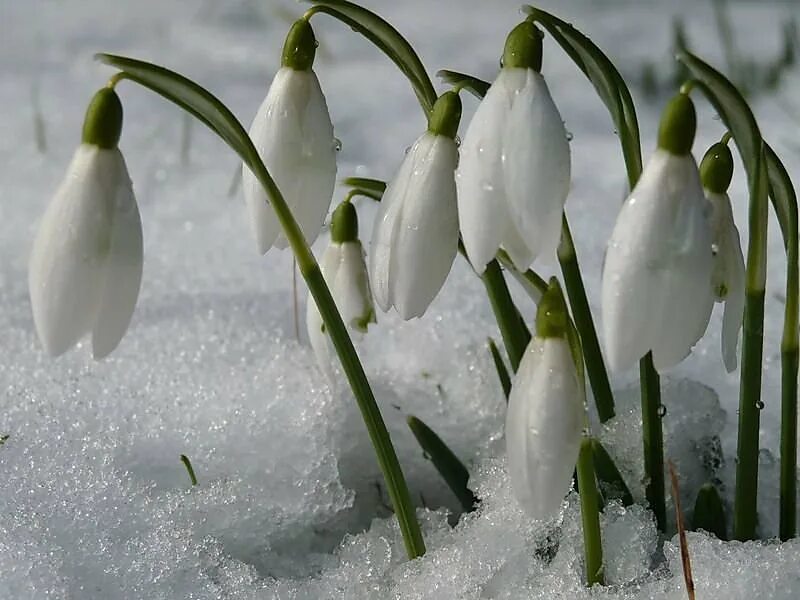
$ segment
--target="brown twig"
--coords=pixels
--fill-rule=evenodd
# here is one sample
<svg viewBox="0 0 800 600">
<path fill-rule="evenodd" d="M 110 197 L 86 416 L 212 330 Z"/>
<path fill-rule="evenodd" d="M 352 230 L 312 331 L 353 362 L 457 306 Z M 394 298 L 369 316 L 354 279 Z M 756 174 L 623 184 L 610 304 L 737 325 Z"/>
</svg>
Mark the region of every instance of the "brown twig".
<svg viewBox="0 0 800 600">
<path fill-rule="evenodd" d="M 668 465 L 671 481 L 671 487 L 676 513 L 676 522 L 678 531 L 683 571 L 685 584 L 689 600 L 696 600 L 695 589 L 692 573 L 690 557 L 684 524 L 679 492 L 679 485 L 674 465 L 670 459 Z"/>
</svg>

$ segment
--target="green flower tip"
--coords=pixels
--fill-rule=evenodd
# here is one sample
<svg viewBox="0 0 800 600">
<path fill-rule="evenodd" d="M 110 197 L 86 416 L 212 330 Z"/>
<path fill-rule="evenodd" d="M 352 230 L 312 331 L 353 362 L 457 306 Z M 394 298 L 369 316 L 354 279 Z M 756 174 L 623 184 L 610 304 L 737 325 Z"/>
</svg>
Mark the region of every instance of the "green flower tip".
<svg viewBox="0 0 800 600">
<path fill-rule="evenodd" d="M 568 319 L 566 305 L 562 291 L 557 279 L 554 277 L 549 280 L 548 287 L 538 304 L 536 319 L 536 335 L 541 338 L 566 338 Z"/>
<path fill-rule="evenodd" d="M 697 119 L 694 105 L 689 96 L 680 92 L 669 101 L 662 114 L 658 135 L 658 147 L 676 155 L 689 155 L 696 133 Z"/>
<path fill-rule="evenodd" d="M 311 25 L 306 19 L 301 18 L 294 23 L 287 34 L 283 49 L 281 64 L 284 67 L 288 67 L 300 71 L 306 71 L 311 70 L 315 56 L 317 45 L 318 45 Z"/>
<path fill-rule="evenodd" d="M 542 47 L 543 33 L 530 21 L 526 20 L 515 27 L 509 34 L 506 40 L 501 64 L 505 68 L 530 68 L 540 73 L 542 62 Z"/>
<path fill-rule="evenodd" d="M 702 159 L 700 166 L 700 173 L 703 186 L 708 190 L 714 193 L 722 194 L 726 193 L 732 179 L 733 171 L 733 159 L 731 151 L 726 144 L 719 142 L 710 147 Z"/>
<path fill-rule="evenodd" d="M 117 147 L 121 134 L 123 118 L 123 107 L 118 95 L 112 87 L 104 87 L 96 93 L 90 102 L 86 112 L 82 134 L 82 143 L 95 145 L 105 149 L 112 149 Z"/>
<path fill-rule="evenodd" d="M 429 118 L 428 130 L 433 134 L 446 136 L 452 139 L 456 136 L 461 118 L 462 110 L 462 103 L 457 92 L 451 91 L 446 91 L 436 100 Z"/>
<path fill-rule="evenodd" d="M 344 201 L 333 211 L 331 226 L 331 237 L 333 242 L 337 243 L 352 242 L 358 240 L 358 222 L 356 209 L 350 201 Z"/>
</svg>

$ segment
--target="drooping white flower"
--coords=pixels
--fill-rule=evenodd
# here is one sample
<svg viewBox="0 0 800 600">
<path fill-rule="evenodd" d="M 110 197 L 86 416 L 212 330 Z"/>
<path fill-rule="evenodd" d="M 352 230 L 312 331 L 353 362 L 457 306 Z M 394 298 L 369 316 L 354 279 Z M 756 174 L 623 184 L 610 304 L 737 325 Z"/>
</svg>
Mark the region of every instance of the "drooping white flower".
<svg viewBox="0 0 800 600">
<path fill-rule="evenodd" d="M 388 184 L 379 207 L 370 248 L 370 277 L 376 302 L 384 312 L 394 306 L 402 317 L 407 320 L 422 315 L 438 293 L 448 275 L 458 249 L 458 218 L 454 172 L 458 159 L 458 150 L 454 139 L 461 107 L 458 95 L 447 91 L 437 101 L 428 131 L 420 136 L 406 155 L 396 175 Z"/>
<path fill-rule="evenodd" d="M 320 262 L 320 269 L 343 320 L 350 330 L 357 333 L 365 333 L 369 323 L 375 323 L 375 315 L 365 259 L 365 254 L 357 235 L 357 218 L 355 210 L 351 203 L 346 201 L 341 204 L 334 213 L 331 231 L 332 239 L 325 251 Z M 306 325 L 310 341 L 320 367 L 328 376 L 332 375 L 332 352 L 331 341 L 325 329 L 323 321 L 313 297 L 309 294 L 307 301 Z"/>
<path fill-rule="evenodd" d="M 256 113 L 249 134 L 264 163 L 285 199 L 309 244 L 313 243 L 319 234 L 330 205 L 336 178 L 336 142 L 326 101 L 312 67 L 315 44 L 314 34 L 308 22 L 302 19 L 295 24 L 287 37 L 282 66 L 275 76 L 265 99 Z M 287 243 L 279 222 L 260 183 L 244 164 L 242 184 L 253 230 L 261 253 L 265 253 L 272 245 L 285 249 Z"/>
<path fill-rule="evenodd" d="M 570 183 L 570 149 L 563 122 L 541 74 L 541 35 L 532 23 L 526 21 L 515 28 L 508 36 L 501 71 L 480 104 L 468 128 L 461 146 L 461 159 L 456 175 L 461 233 L 466 252 L 475 269 L 481 273 L 502 246 L 519 269 L 527 269 L 538 256 L 553 254 L 560 238 L 562 214 Z"/>
<path fill-rule="evenodd" d="M 602 284 L 602 309 L 606 351 L 610 367 L 618 371 L 632 366 L 651 350 L 655 366 L 660 369 L 676 364 L 685 358 L 706 330 L 713 303 L 710 285 L 713 259 L 708 203 L 704 196 L 696 163 L 690 153 L 695 131 L 695 114 L 693 105 L 687 96 L 680 94 L 665 109 L 659 136 L 659 146 L 644 169 L 638 182 L 620 211 L 608 246 Z"/>
<path fill-rule="evenodd" d="M 137 300 L 142 273 L 143 251 L 141 220 L 125 162 L 117 146 L 122 120 L 122 107 L 113 89 L 103 89 L 96 95 L 88 111 L 83 142 L 77 149 L 65 176 L 42 220 L 33 245 L 29 268 L 29 289 L 35 326 L 45 350 L 52 356 L 61 355 L 86 334 L 90 332 L 94 358 L 102 358 L 115 349 L 127 329 Z"/>
<path fill-rule="evenodd" d="M 728 372 L 735 371 L 737 364 L 737 347 L 739 334 L 742 324 L 745 301 L 745 262 L 741 247 L 739 232 L 734 221 L 730 199 L 726 191 L 732 178 L 733 166 L 732 154 L 725 143 L 716 143 L 708 150 L 701 163 L 700 171 L 706 197 L 711 205 L 711 219 L 713 262 L 711 285 L 716 301 L 724 303 L 724 310 L 721 342 L 723 361 Z"/>
<path fill-rule="evenodd" d="M 560 291 L 552 286 L 541 300 L 537 316 L 537 335 L 531 340 L 522 359 L 510 393 L 505 428 L 508 472 L 513 494 L 528 515 L 536 519 L 548 519 L 557 514 L 570 485 L 580 446 L 585 417 L 584 392 L 566 336 L 566 313 Z"/>
</svg>

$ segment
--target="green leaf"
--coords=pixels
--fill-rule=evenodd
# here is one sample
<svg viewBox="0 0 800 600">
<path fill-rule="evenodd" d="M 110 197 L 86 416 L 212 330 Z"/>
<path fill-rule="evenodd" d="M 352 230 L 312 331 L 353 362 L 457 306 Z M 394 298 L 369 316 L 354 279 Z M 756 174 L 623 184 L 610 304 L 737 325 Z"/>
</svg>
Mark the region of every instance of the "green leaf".
<svg viewBox="0 0 800 600">
<path fill-rule="evenodd" d="M 437 76 L 444 82 L 453 86 L 465 89 L 469 91 L 478 98 L 482 99 L 488 91 L 491 84 L 488 82 L 473 76 L 463 73 L 444 69 L 437 72 Z"/>
<path fill-rule="evenodd" d="M 495 342 L 492 338 L 488 338 L 488 346 L 505 396 L 508 401 L 511 389 L 511 380 L 503 358 Z"/>
<path fill-rule="evenodd" d="M 387 186 L 386 182 L 381 180 L 368 178 L 356 177 L 349 177 L 344 179 L 342 183 L 347 186 L 351 187 L 356 194 L 366 196 L 376 201 L 380 201 Z"/>
<path fill-rule="evenodd" d="M 543 27 L 547 30 L 594 86 L 600 98 L 608 109 L 619 136 L 631 188 L 635 185 L 641 172 L 642 164 L 639 129 L 632 97 L 623 79 L 614 65 L 602 51 L 588 38 L 570 24 L 538 8 L 526 6 L 525 10 Z"/>
<path fill-rule="evenodd" d="M 427 116 L 431 113 L 437 95 L 423 64 L 411 45 L 395 28 L 382 18 L 367 9 L 345 0 L 306 0 L 313 5 L 311 12 L 323 12 L 341 21 L 366 37 L 394 62 L 410 81 L 419 101 Z"/>
<path fill-rule="evenodd" d="M 619 498 L 624 506 L 631 506 L 634 501 L 631 493 L 622 475 L 616 466 L 612 458 L 599 440 L 592 438 L 592 445 L 594 465 L 597 477 L 603 483 L 604 495 L 609 495 L 610 497 Z"/>
<path fill-rule="evenodd" d="M 695 502 L 692 525 L 694 530 L 702 529 L 714 534 L 719 540 L 727 540 L 727 530 L 725 510 L 718 491 L 715 486 L 710 483 L 706 483 L 700 488 Z"/>
<path fill-rule="evenodd" d="M 238 120 L 222 102 L 209 92 L 184 76 L 152 63 L 115 55 L 100 53 L 94 57 L 105 64 L 118 68 L 124 74 L 124 78 L 129 79 L 155 92 L 190 113 L 205 124 L 230 146 L 255 173 L 255 162 L 261 163 L 260 158 L 247 133 Z"/>
<path fill-rule="evenodd" d="M 460 502 L 465 512 L 472 512 L 479 501 L 467 486 L 469 478 L 469 473 L 464 465 L 440 437 L 421 420 L 412 415 L 407 417 L 408 425 L 422 449 L 430 458 L 433 464 Z"/>
<path fill-rule="evenodd" d="M 747 173 L 750 193 L 749 218 L 749 236 L 747 267 L 748 289 L 763 289 L 766 276 L 767 211 L 769 188 L 764 155 L 764 145 L 759 128 L 751 110 L 741 94 L 731 82 L 718 71 L 691 53 L 680 53 L 678 58 L 689 70 L 695 80 L 695 86 L 703 92 L 729 130 L 737 146 Z M 779 219 L 784 211 L 777 211 Z M 781 225 L 782 231 L 789 228 Z"/>
</svg>

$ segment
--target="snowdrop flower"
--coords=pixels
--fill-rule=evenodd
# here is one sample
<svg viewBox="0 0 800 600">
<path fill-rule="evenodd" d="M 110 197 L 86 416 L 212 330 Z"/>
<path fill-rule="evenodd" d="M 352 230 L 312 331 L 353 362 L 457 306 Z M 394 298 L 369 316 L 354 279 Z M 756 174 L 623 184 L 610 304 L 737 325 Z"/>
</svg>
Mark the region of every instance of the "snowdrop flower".
<svg viewBox="0 0 800 600">
<path fill-rule="evenodd" d="M 700 171 L 706 197 L 711 204 L 712 214 L 711 218 L 713 265 L 711 284 L 716 301 L 724 303 L 724 312 L 721 344 L 722 348 L 723 361 L 728 372 L 735 371 L 737 364 L 737 344 L 743 318 L 745 299 L 745 264 L 740 242 L 739 232 L 734 221 L 730 199 L 727 192 L 733 173 L 733 161 L 731 152 L 725 143 L 716 143 L 709 149 L 701 162 Z"/>
<path fill-rule="evenodd" d="M 331 229 L 331 242 L 324 252 L 320 265 L 321 272 L 328 286 L 344 322 L 352 330 L 359 333 L 366 332 L 368 324 L 376 322 L 365 259 L 365 254 L 358 237 L 358 225 L 355 207 L 348 201 L 344 201 L 333 213 Z M 320 368 L 330 377 L 332 373 L 331 367 L 332 363 L 331 342 L 325 328 L 323 321 L 313 297 L 309 294 L 307 302 L 306 324 L 310 342 L 315 353 Z"/>
<path fill-rule="evenodd" d="M 312 67 L 316 46 L 314 34 L 308 21 L 300 19 L 291 28 L 284 45 L 281 69 L 277 72 L 266 97 L 259 108 L 252 124 L 249 134 L 263 161 L 278 186 L 309 244 L 313 243 L 319 234 L 330 205 L 336 178 L 336 143 L 326 101 Z M 243 189 L 252 227 L 261 253 L 265 253 L 271 247 L 285 248 L 288 244 L 277 218 L 261 185 L 246 165 L 242 165 Z"/>
<path fill-rule="evenodd" d="M 652 350 L 655 367 L 660 369 L 672 366 L 684 359 L 705 331 L 713 305 L 710 283 L 713 263 L 711 231 L 708 215 L 708 202 L 704 196 L 697 167 L 691 152 L 696 129 L 696 117 L 694 105 L 687 95 L 679 94 L 666 106 L 660 125 L 657 148 L 619 214 L 608 246 L 602 284 L 602 307 L 605 342 L 610 367 L 617 371 L 630 367 Z"/>
<path fill-rule="evenodd" d="M 34 242 L 29 267 L 29 289 L 36 331 L 47 353 L 55 357 L 65 352 L 87 333 L 91 333 L 93 354 L 96 359 L 104 357 L 116 348 L 128 326 L 138 297 L 143 263 L 142 226 L 126 164 L 117 146 L 122 126 L 122 106 L 116 92 L 110 87 L 99 91 L 90 103 L 84 125 L 82 142 L 75 152 L 64 179 L 44 215 Z"/>
<path fill-rule="evenodd" d="M 528 515 L 536 519 L 549 519 L 557 514 L 570 485 L 580 446 L 585 418 L 583 385 L 580 381 L 567 338 L 567 315 L 562 294 L 557 282 L 554 278 L 537 309 L 536 331 L 521 361 L 509 398 L 505 429 L 508 471 L 513 494 Z"/>
<path fill-rule="evenodd" d="M 562 214 L 570 183 L 570 149 L 563 122 L 540 72 L 542 43 L 542 33 L 530 22 L 526 21 L 517 26 L 507 37 L 501 71 L 477 109 L 461 144 L 461 160 L 456 174 L 461 235 L 466 252 L 474 268 L 481 273 L 502 245 L 519 269 L 527 269 L 539 255 L 553 255 L 560 238 Z"/>
<path fill-rule="evenodd" d="M 423 315 L 440 290 L 449 273 L 458 248 L 458 217 L 454 173 L 458 159 L 458 150 L 454 140 L 461 115 L 461 102 L 456 92 L 446 92 L 435 103 L 427 131 L 419 137 L 406 155 L 398 171 L 385 190 L 375 222 L 370 251 L 370 277 L 377 304 L 386 312 L 393 305 L 405 320 Z"/>
</svg>

